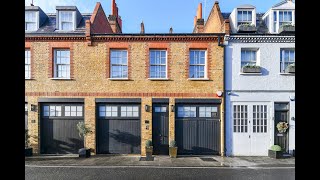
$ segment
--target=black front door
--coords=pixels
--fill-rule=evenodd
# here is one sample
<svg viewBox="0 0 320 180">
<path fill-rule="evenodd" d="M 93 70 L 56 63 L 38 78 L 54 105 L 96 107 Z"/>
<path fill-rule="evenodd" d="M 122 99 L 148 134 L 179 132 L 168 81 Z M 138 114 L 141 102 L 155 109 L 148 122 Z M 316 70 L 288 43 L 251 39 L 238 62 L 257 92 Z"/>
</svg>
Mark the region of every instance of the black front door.
<svg viewBox="0 0 320 180">
<path fill-rule="evenodd" d="M 169 140 L 168 135 L 168 131 L 169 127 L 168 126 L 169 122 L 168 105 L 163 104 L 153 104 L 152 130 L 153 148 L 154 154 L 159 154 L 168 155 Z"/>
<path fill-rule="evenodd" d="M 283 109 L 276 109 L 275 112 L 275 126 L 274 124 L 275 132 L 274 143 L 275 145 L 279 145 L 282 148 L 285 153 L 288 153 L 288 145 L 289 141 L 288 135 L 289 135 L 288 131 L 289 129 L 286 130 L 286 132 L 282 133 L 279 132 L 277 128 L 277 124 L 280 122 L 284 122 L 288 123 L 288 118 L 289 110 Z"/>
</svg>

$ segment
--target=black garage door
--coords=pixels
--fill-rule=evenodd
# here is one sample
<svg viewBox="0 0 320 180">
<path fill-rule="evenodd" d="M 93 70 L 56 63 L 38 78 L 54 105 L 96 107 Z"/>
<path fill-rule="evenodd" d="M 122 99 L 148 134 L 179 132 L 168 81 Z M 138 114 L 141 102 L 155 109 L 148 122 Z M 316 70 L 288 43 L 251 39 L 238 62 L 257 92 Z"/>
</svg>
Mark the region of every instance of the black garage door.
<svg viewBox="0 0 320 180">
<path fill-rule="evenodd" d="M 77 154 L 79 149 L 84 147 L 84 141 L 82 136 L 80 139 L 77 127 L 77 123 L 84 120 L 84 113 L 83 104 L 78 104 L 73 103 L 69 104 L 63 103 L 42 103 L 41 106 L 41 133 L 40 131 L 41 137 L 41 154 Z"/>
<path fill-rule="evenodd" d="M 101 153 L 106 154 L 106 153 L 121 154 L 140 154 L 141 145 L 141 140 L 140 131 L 141 127 L 140 122 L 140 105 L 136 104 L 112 104 L 99 103 L 97 106 L 97 153 Z"/>
<path fill-rule="evenodd" d="M 177 143 L 178 149 L 178 154 L 193 154 L 197 155 L 204 154 L 219 154 L 220 148 L 220 126 L 219 105 L 191 104 L 177 104 L 176 109 L 175 132 L 175 138 Z"/>
</svg>

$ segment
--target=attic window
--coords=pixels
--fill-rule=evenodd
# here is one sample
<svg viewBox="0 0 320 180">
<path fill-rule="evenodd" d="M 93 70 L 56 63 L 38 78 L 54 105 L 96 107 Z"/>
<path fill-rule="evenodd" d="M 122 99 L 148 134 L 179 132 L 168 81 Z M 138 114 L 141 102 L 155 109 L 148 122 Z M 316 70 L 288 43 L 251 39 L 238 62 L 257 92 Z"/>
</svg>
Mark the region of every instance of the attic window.
<svg viewBox="0 0 320 180">
<path fill-rule="evenodd" d="M 28 31 L 36 31 L 37 29 L 37 22 L 36 13 L 38 12 L 34 11 L 27 11 L 29 12 L 25 12 L 25 30 Z"/>
<path fill-rule="evenodd" d="M 73 12 L 71 11 L 60 11 L 60 15 L 59 13 L 60 19 L 60 29 L 63 30 L 74 30 L 74 23 Z"/>
<path fill-rule="evenodd" d="M 238 11 L 237 18 L 237 22 L 238 20 L 237 26 L 238 26 L 242 24 L 252 24 L 252 11 Z"/>
</svg>

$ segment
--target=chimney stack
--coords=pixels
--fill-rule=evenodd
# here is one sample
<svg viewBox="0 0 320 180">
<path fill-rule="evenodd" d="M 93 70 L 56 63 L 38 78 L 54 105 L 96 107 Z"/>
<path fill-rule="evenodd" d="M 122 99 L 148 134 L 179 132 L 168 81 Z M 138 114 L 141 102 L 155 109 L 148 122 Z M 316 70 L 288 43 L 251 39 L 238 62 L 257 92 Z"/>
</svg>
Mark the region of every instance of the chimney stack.
<svg viewBox="0 0 320 180">
<path fill-rule="evenodd" d="M 193 32 L 195 33 L 199 33 L 203 32 L 204 28 L 204 19 L 202 17 L 202 3 L 199 3 L 197 10 L 197 14 L 194 18 L 194 28 Z"/>
<path fill-rule="evenodd" d="M 119 16 L 117 4 L 116 4 L 115 0 L 110 1 L 112 2 L 111 7 L 111 15 L 109 15 L 108 20 L 113 32 L 116 33 L 122 33 L 122 21 L 120 16 Z"/>
<path fill-rule="evenodd" d="M 140 34 L 145 34 L 145 30 L 143 21 L 142 20 L 141 27 Z"/>
</svg>

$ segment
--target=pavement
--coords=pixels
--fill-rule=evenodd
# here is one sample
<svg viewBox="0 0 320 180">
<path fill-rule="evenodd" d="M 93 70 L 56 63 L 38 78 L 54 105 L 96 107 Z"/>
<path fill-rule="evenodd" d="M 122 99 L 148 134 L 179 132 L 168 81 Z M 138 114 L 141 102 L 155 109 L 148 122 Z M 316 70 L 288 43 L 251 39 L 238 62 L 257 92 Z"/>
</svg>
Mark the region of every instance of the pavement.
<svg viewBox="0 0 320 180">
<path fill-rule="evenodd" d="M 294 168 L 295 166 L 295 158 L 293 157 L 281 159 L 274 159 L 267 157 L 232 157 L 210 156 L 179 156 L 176 158 L 171 158 L 168 156 L 154 156 L 154 161 L 140 161 L 140 155 L 93 155 L 89 158 L 79 158 L 78 155 L 52 156 L 38 155 L 33 155 L 35 156 L 25 158 L 25 166 L 28 167 L 46 166 L 67 167 L 77 167 L 75 166 L 84 167 L 103 167 L 101 166 L 110 167 L 142 167 L 146 166 L 151 167 L 165 167 L 163 168 L 172 167 L 217 167 L 236 167 L 259 168 L 268 167 L 283 168 L 287 167 Z"/>
</svg>

